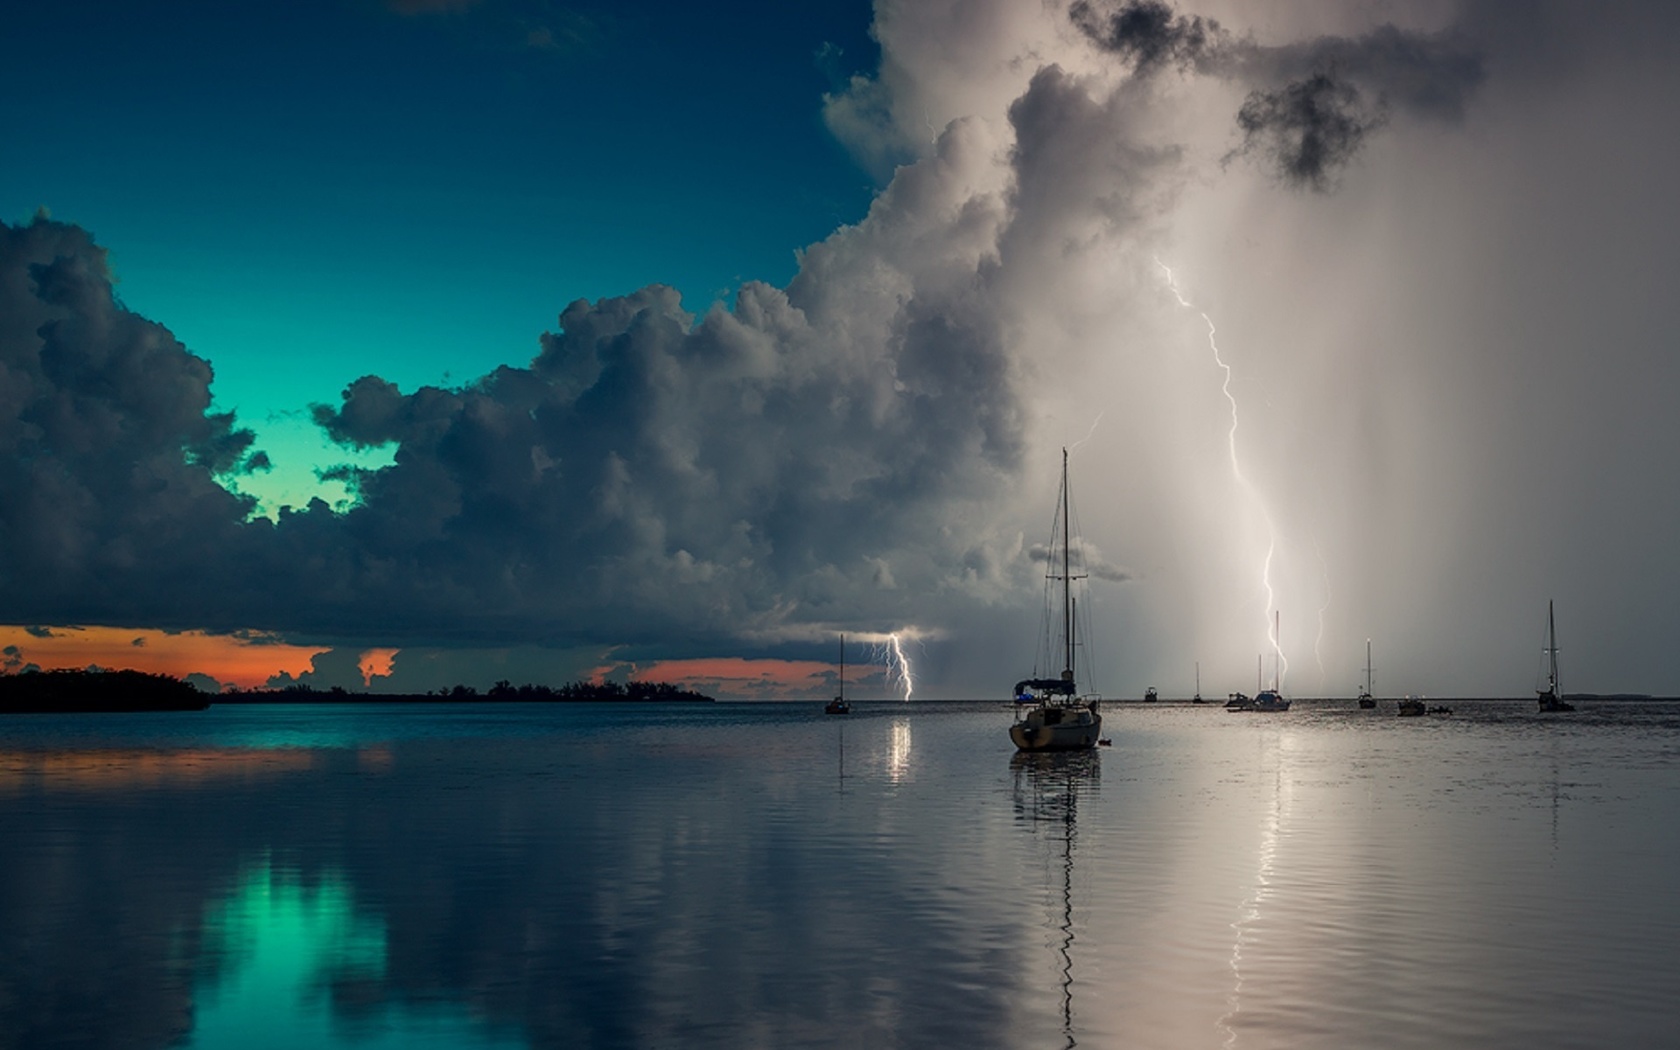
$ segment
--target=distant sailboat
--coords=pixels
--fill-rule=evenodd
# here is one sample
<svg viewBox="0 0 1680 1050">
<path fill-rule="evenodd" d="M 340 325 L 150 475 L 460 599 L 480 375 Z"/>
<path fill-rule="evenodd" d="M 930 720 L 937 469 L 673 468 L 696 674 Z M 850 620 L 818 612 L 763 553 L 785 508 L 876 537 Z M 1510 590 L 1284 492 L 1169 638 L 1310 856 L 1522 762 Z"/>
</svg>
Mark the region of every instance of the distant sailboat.
<svg viewBox="0 0 1680 1050">
<path fill-rule="evenodd" d="M 824 712 L 830 715 L 841 715 L 850 714 L 851 706 L 844 696 L 845 644 L 845 639 L 843 631 L 840 637 L 840 655 L 838 689 L 838 695 L 825 705 Z"/>
<path fill-rule="evenodd" d="M 1377 705 L 1372 693 L 1371 641 L 1367 639 L 1367 656 L 1366 679 L 1364 687 L 1358 697 L 1358 706 L 1362 709 L 1373 709 Z"/>
<path fill-rule="evenodd" d="M 1553 608 L 1553 602 L 1548 600 L 1548 641 L 1545 651 L 1547 658 L 1547 687 L 1543 690 L 1537 690 L 1539 712 L 1566 712 L 1575 711 L 1574 707 L 1563 699 L 1560 690 L 1557 657 L 1558 651 L 1555 636 L 1555 620 Z"/>
<path fill-rule="evenodd" d="M 1205 701 L 1200 693 L 1199 662 L 1196 662 L 1196 686 L 1195 693 L 1192 700 L 1192 704 L 1203 704 Z"/>
<path fill-rule="evenodd" d="M 1274 644 L 1274 680 L 1271 688 L 1260 690 L 1247 710 L 1271 713 L 1288 711 L 1291 702 L 1281 696 L 1281 664 L 1280 617 L 1276 612 L 1273 636 Z"/>
<path fill-rule="evenodd" d="M 1008 732 L 1020 751 L 1053 751 L 1090 749 L 1098 745 L 1102 721 L 1097 700 L 1082 701 L 1078 696 L 1075 677 L 1076 623 L 1071 586 L 1074 577 L 1071 561 L 1071 500 L 1068 481 L 1068 453 L 1064 447 L 1062 457 L 1062 479 L 1058 501 L 1059 537 L 1053 529 L 1050 579 L 1061 581 L 1060 613 L 1063 668 L 1057 678 L 1027 678 L 1015 684 L 1014 698 L 1019 716 Z M 1048 619 L 1053 612 L 1047 607 L 1045 613 Z M 1060 542 L 1059 551 L 1054 548 L 1057 538 Z"/>
</svg>

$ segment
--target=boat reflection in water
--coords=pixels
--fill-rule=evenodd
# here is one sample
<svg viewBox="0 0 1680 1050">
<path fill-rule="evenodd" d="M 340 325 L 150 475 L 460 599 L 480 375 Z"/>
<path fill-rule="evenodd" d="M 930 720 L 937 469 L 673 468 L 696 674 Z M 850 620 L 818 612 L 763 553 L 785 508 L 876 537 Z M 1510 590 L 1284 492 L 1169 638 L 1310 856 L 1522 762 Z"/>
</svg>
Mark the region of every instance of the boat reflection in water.
<svg viewBox="0 0 1680 1050">
<path fill-rule="evenodd" d="M 1059 855 L 1059 897 L 1053 889 L 1048 897 L 1056 906 L 1048 924 L 1059 937 L 1056 966 L 1060 976 L 1061 1018 L 1066 1048 L 1077 1046 L 1073 1009 L 1075 925 L 1073 899 L 1073 878 L 1079 796 L 1094 793 L 1099 783 L 1101 763 L 1097 751 L 1032 752 L 1020 751 L 1011 758 L 1015 819 L 1029 825 L 1033 833 L 1043 835 Z"/>
</svg>

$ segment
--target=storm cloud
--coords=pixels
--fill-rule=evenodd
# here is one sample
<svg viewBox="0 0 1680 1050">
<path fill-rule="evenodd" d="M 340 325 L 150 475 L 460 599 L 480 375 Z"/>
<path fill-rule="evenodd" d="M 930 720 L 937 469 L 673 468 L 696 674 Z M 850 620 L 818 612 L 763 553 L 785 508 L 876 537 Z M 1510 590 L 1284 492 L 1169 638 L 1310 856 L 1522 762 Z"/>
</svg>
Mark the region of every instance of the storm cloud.
<svg viewBox="0 0 1680 1050">
<path fill-rule="evenodd" d="M 211 364 L 116 297 L 103 251 L 87 231 L 43 218 L 0 231 L 0 619 L 22 622 L 263 629 L 357 647 L 625 646 L 646 657 L 736 655 L 913 623 L 948 639 L 945 696 L 1019 676 L 1003 664 L 1044 574 L 1032 557 L 1054 501 L 1053 448 L 1071 445 L 1088 535 L 1127 582 L 1082 604 L 1123 643 L 1132 687 L 1203 668 L 1245 682 L 1272 603 L 1293 642 L 1321 629 L 1330 688 L 1339 657 L 1350 684 L 1367 638 L 1407 656 L 1411 688 L 1519 692 L 1551 586 L 1562 610 L 1593 609 L 1574 652 L 1655 650 L 1674 630 L 1664 523 L 1674 518 L 1673 354 L 1664 354 L 1677 236 L 1665 176 L 1675 165 L 1673 137 L 1655 133 L 1680 90 L 1638 11 L 1618 8 L 1614 28 L 1555 4 L 1532 35 L 1515 5 L 1471 4 L 1421 28 L 1361 24 L 1352 12 L 1327 33 L 1310 12 L 1279 6 L 1262 45 L 1222 7 L 1220 23 L 1153 3 L 1061 6 L 931 1 L 880 9 L 881 67 L 825 99 L 829 125 L 882 182 L 868 215 L 804 249 L 786 287 L 747 283 L 730 304 L 696 311 L 661 284 L 565 306 L 535 345 L 471 383 L 410 386 L 353 371 L 313 420 L 344 447 L 389 449 L 390 466 L 333 468 L 357 498 L 345 509 L 317 502 L 256 518 L 238 480 L 267 461 L 238 420 L 211 409 Z M 1604 657 L 1607 681 L 1654 676 L 1657 661 Z M 1232 476 L 1239 452 L 1246 481 L 1269 501 L 1262 515 Z M 1163 265 L 1185 280 L 1182 301 L 1161 283 Z"/>
<path fill-rule="evenodd" d="M 1466 32 L 1456 29 L 1430 33 L 1407 31 L 1386 23 L 1359 37 L 1328 36 L 1272 47 L 1227 32 L 1214 20 L 1179 13 L 1161 0 L 1132 0 L 1104 7 L 1087 0 L 1078 0 L 1069 9 L 1069 19 L 1095 46 L 1130 63 L 1139 77 L 1168 66 L 1254 85 L 1234 119 L 1242 140 L 1225 158 L 1256 157 L 1284 183 L 1324 191 L 1333 187 L 1336 175 L 1357 155 L 1368 137 L 1385 124 L 1394 108 L 1422 118 L 1451 122 L 1461 119 L 1469 97 L 1485 78 L 1483 57 Z"/>
<path fill-rule="evenodd" d="M 748 283 L 727 308 L 692 316 L 666 286 L 567 307 L 527 367 L 503 367 L 467 386 L 403 391 L 373 375 L 349 384 L 339 405 L 315 408 L 316 421 L 345 446 L 392 446 L 395 462 L 381 469 L 334 468 L 358 498 L 345 513 L 318 502 L 251 519 L 252 502 L 217 484 L 263 463 L 230 415 L 208 412 L 211 369 L 160 326 L 125 309 L 114 296 L 102 253 L 85 230 L 43 219 L 5 231 L 7 448 L 0 614 L 16 621 L 186 624 L 406 640 L 631 643 L 656 639 L 772 639 L 835 621 L 902 623 L 909 595 L 939 588 L 995 588 L 1004 556 L 982 549 L 1000 541 L 982 515 L 953 527 L 952 508 L 983 505 L 1021 465 L 1023 422 L 1005 307 L 983 285 L 1005 211 L 995 191 L 969 184 L 991 159 L 955 130 L 938 153 L 880 195 L 868 220 L 808 249 L 801 274 L 786 290 Z"/>
</svg>

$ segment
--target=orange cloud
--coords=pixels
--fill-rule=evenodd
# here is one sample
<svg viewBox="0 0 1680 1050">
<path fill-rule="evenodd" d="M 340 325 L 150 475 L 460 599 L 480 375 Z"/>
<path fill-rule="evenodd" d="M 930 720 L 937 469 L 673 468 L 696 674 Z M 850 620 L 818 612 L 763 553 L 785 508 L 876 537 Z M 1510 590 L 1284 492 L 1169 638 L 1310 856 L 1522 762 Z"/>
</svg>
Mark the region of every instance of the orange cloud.
<svg viewBox="0 0 1680 1050">
<path fill-rule="evenodd" d="M 49 629 L 0 625 L 0 649 L 16 647 L 15 662 L 21 665 L 34 664 L 45 670 L 98 666 L 111 670 L 128 669 L 183 678 L 194 672 L 209 675 L 220 682 L 247 688 L 260 687 L 282 670 L 296 676 L 311 669 L 311 659 L 328 647 L 291 645 L 267 634 L 215 635 L 197 631 L 169 633 L 153 629 L 98 627 L 53 627 Z"/>
<path fill-rule="evenodd" d="M 792 698 L 816 696 L 826 691 L 830 679 L 836 672 L 835 665 L 819 661 L 805 661 L 718 657 L 659 661 L 634 667 L 629 676 L 631 681 L 668 682 L 707 693 L 760 698 L 783 697 Z"/>
<path fill-rule="evenodd" d="M 392 672 L 394 659 L 400 650 L 395 648 L 368 649 L 359 655 L 358 669 L 363 678 L 364 685 L 371 687 L 373 677 L 388 677 Z"/>
</svg>

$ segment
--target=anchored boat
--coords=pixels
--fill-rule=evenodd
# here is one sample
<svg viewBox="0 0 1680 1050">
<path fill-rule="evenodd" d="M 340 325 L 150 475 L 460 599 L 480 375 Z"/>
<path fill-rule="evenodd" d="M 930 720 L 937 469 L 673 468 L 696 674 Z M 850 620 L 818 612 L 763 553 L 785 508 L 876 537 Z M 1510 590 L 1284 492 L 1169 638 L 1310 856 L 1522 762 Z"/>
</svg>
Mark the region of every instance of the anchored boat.
<svg viewBox="0 0 1680 1050">
<path fill-rule="evenodd" d="M 1375 709 L 1376 703 L 1372 693 L 1371 641 L 1367 639 L 1367 657 L 1366 678 L 1364 686 L 1358 697 L 1358 706 L 1362 709 Z"/>
<path fill-rule="evenodd" d="M 1084 574 L 1074 575 L 1071 553 L 1071 504 L 1068 477 L 1068 452 L 1062 449 L 1062 476 L 1057 508 L 1058 529 L 1053 531 L 1049 579 L 1061 583 L 1060 626 L 1062 669 L 1056 677 L 1031 677 L 1016 683 L 1013 693 L 1018 718 L 1008 731 L 1011 739 L 1020 751 L 1056 751 L 1092 749 L 1098 744 L 1102 721 L 1098 698 L 1080 698 L 1075 680 L 1076 620 L 1071 581 L 1085 578 Z M 1055 615 L 1047 603 L 1046 618 Z"/>
<path fill-rule="evenodd" d="M 851 706 L 844 696 L 845 646 L 844 632 L 840 637 L 840 652 L 838 694 L 825 705 L 824 712 L 829 715 L 841 715 L 850 714 Z"/>
<path fill-rule="evenodd" d="M 1576 709 L 1563 699 L 1559 689 L 1559 680 L 1553 602 L 1548 600 L 1548 641 L 1544 651 L 1547 658 L 1547 684 L 1545 690 L 1537 690 L 1538 708 L 1540 712 L 1570 712 Z"/>
</svg>

